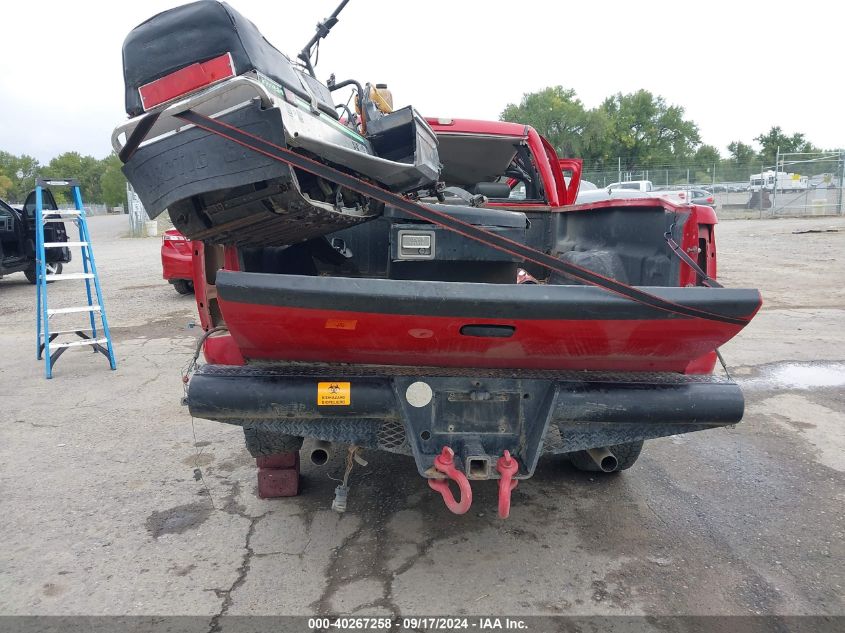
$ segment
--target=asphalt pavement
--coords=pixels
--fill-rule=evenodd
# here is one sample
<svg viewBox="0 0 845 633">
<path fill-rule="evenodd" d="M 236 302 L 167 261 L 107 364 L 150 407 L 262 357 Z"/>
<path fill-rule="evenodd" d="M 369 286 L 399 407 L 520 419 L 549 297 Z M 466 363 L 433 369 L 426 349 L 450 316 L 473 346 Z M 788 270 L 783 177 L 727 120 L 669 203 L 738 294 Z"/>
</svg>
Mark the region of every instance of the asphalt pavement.
<svg viewBox="0 0 845 633">
<path fill-rule="evenodd" d="M 479 482 L 470 515 L 452 516 L 419 476 L 410 457 L 368 451 L 368 466 L 353 472 L 348 512 L 343 517 L 330 511 L 332 492 L 343 467 L 338 455 L 325 467 L 304 466 L 301 497 L 268 501 L 257 499 L 254 463 L 245 450 L 240 428 L 191 418 L 182 405 L 181 372 L 192 354 L 198 332 L 192 296 L 179 296 L 161 277 L 158 239 L 129 239 L 126 215 L 91 218 L 90 223 L 118 360 L 117 372 L 91 351 L 70 350 L 57 364 L 52 382 L 43 379 L 43 365 L 35 360 L 35 291 L 19 273 L 0 282 L 0 614 L 198 615 L 213 625 L 221 615 L 265 614 L 624 615 L 698 614 L 703 615 L 844 615 L 845 501 L 845 218 L 730 221 L 717 226 L 720 273 L 724 285 L 760 287 L 766 303 L 762 313 L 722 352 L 747 394 L 747 414 L 738 426 L 649 441 L 633 469 L 611 477 L 577 472 L 561 457 L 542 459 L 533 479 L 519 484 L 508 521 L 497 519 L 495 482 Z M 80 288 L 68 282 L 51 285 L 51 298 L 66 304 Z"/>
</svg>

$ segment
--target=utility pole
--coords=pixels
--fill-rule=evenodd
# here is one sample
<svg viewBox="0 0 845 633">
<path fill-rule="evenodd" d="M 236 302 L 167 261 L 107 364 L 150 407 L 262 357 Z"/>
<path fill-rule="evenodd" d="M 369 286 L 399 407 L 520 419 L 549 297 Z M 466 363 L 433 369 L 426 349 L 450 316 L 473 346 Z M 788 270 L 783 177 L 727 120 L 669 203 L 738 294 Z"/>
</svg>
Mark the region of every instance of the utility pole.
<svg viewBox="0 0 845 633">
<path fill-rule="evenodd" d="M 621 157 L 618 157 L 618 177 L 617 182 L 621 182 L 622 181 L 621 172 Z"/>
</svg>

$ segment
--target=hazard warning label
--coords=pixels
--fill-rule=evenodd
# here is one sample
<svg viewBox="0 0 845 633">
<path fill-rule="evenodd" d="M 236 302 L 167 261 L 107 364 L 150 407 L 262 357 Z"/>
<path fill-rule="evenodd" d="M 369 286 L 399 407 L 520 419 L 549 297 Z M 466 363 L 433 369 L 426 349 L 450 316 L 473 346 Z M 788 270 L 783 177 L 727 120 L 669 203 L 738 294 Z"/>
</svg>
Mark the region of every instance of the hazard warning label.
<svg viewBox="0 0 845 633">
<path fill-rule="evenodd" d="M 322 406 L 339 406 L 350 405 L 351 401 L 351 382 L 318 382 L 317 405 Z"/>
</svg>

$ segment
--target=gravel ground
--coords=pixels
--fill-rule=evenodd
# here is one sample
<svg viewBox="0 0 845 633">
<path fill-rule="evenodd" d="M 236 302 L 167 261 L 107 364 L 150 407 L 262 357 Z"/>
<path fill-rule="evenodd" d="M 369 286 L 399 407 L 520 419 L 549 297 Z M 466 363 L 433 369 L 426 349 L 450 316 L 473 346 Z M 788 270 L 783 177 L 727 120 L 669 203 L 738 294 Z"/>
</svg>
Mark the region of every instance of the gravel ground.
<svg viewBox="0 0 845 633">
<path fill-rule="evenodd" d="M 461 518 L 449 514 L 406 457 L 369 452 L 370 466 L 355 472 L 348 513 L 340 517 L 329 510 L 339 459 L 325 468 L 303 467 L 303 494 L 296 499 L 261 501 L 255 497 L 255 472 L 238 428 L 189 418 L 181 403 L 180 371 L 190 357 L 197 336 L 193 298 L 180 296 L 160 278 L 159 239 L 127 239 L 126 216 L 92 218 L 90 222 L 117 353 L 118 371 L 111 372 L 102 356 L 78 350 L 66 353 L 47 382 L 35 357 L 34 290 L 20 273 L 0 280 L 0 599 L 0 614 L 192 614 L 207 617 L 241 614 L 634 614 L 845 614 L 843 579 L 845 432 L 845 218 L 821 218 L 725 222 L 718 227 L 721 279 L 728 286 L 759 286 L 766 306 L 752 324 L 722 350 L 749 399 L 745 420 L 738 426 L 649 441 L 637 466 L 618 476 L 602 477 L 574 471 L 562 458 L 542 459 L 534 479 L 519 485 L 508 522 L 495 518 L 495 485 L 478 485 L 472 513 Z M 79 286 L 70 282 L 51 285 L 51 300 L 68 305 Z"/>
</svg>

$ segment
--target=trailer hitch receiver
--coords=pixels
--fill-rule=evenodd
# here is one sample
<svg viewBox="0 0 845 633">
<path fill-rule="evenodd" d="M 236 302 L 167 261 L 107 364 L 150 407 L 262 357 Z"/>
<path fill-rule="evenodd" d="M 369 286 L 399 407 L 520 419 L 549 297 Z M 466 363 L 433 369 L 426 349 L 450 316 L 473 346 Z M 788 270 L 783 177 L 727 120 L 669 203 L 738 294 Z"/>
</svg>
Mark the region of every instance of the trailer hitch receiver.
<svg viewBox="0 0 845 633">
<path fill-rule="evenodd" d="M 454 466 L 454 452 L 449 446 L 444 446 L 440 454 L 434 459 L 434 468 L 456 482 L 460 491 L 460 501 L 455 500 L 447 481 L 442 479 L 428 479 L 429 487 L 441 494 L 448 509 L 455 514 L 464 514 L 469 510 L 472 503 L 472 491 L 467 477 Z"/>
<path fill-rule="evenodd" d="M 508 518 L 510 510 L 511 500 L 511 492 L 518 486 L 518 481 L 512 478 L 519 471 L 519 466 L 516 459 L 512 458 L 509 451 L 505 450 L 503 456 L 497 460 L 496 469 L 500 473 L 500 478 L 498 484 L 499 488 L 498 501 L 498 516 L 503 519 Z"/>
</svg>

